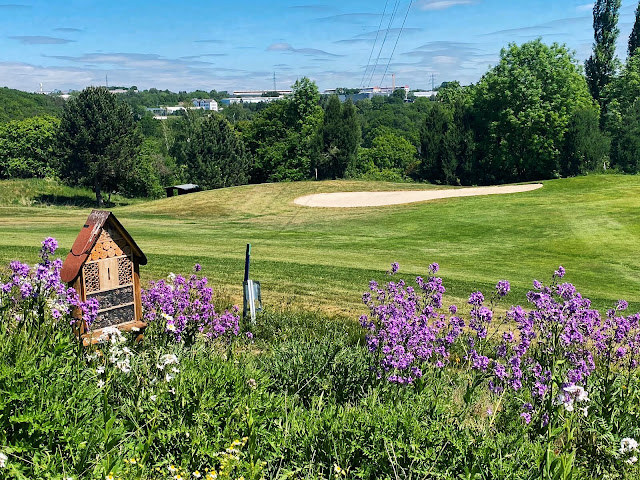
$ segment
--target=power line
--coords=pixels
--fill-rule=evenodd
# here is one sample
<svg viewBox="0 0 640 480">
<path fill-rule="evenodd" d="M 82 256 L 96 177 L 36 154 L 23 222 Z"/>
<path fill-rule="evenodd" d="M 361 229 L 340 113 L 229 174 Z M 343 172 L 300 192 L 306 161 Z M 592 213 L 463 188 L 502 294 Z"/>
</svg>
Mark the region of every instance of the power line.
<svg viewBox="0 0 640 480">
<path fill-rule="evenodd" d="M 379 25 L 374 42 L 372 46 L 369 58 L 367 61 L 361 82 L 361 86 L 364 87 L 364 80 L 366 76 L 367 71 L 370 64 L 371 60 L 377 41 L 381 28 L 382 23 L 385 15 L 389 0 L 386 0 L 382 16 L 381 16 Z"/>
<path fill-rule="evenodd" d="M 376 69 L 385 43 L 390 29 L 393 21 L 397 12 L 400 0 L 396 0 L 393 11 L 383 39 L 374 67 L 371 72 L 367 87 L 370 86 Z"/>
<path fill-rule="evenodd" d="M 381 80 L 380 85 L 383 85 L 384 79 L 388 70 L 390 63 L 392 59 L 399 40 L 406 22 L 412 3 L 413 0 L 410 0 L 405 16 L 395 43 L 388 62 Z"/>
</svg>

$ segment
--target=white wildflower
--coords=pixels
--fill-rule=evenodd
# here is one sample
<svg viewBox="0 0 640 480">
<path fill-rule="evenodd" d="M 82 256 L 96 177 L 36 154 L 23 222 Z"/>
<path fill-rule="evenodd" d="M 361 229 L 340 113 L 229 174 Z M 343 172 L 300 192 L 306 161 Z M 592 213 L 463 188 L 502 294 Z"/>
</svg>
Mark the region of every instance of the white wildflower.
<svg viewBox="0 0 640 480">
<path fill-rule="evenodd" d="M 105 381 L 101 379 L 97 382 L 97 387 L 101 389 L 105 386 Z"/>
<path fill-rule="evenodd" d="M 167 280 L 171 282 L 175 281 L 176 277 L 176 274 L 172 272 L 170 272 L 167 276 Z"/>
<path fill-rule="evenodd" d="M 167 323 L 166 328 L 166 330 L 173 332 L 177 331 L 176 330 L 176 328 L 174 324 L 172 323 Z"/>
<path fill-rule="evenodd" d="M 620 453 L 624 453 L 631 452 L 637 450 L 638 446 L 638 442 L 634 439 L 632 438 L 626 437 L 621 440 Z"/>
<path fill-rule="evenodd" d="M 7 455 L 1 452 L 0 453 L 0 468 L 4 468 L 6 467 L 6 463 L 8 459 Z"/>
<path fill-rule="evenodd" d="M 132 370 L 131 369 L 130 363 L 128 358 L 127 358 L 119 360 L 116 364 L 116 367 L 122 371 L 124 373 L 128 373 Z"/>
<path fill-rule="evenodd" d="M 629 457 L 626 461 L 627 464 L 632 465 L 636 463 L 638 459 L 637 458 L 636 456 Z"/>
<path fill-rule="evenodd" d="M 99 374 L 103 374 L 105 370 L 104 366 L 100 366 L 96 368 L 96 373 Z"/>
<path fill-rule="evenodd" d="M 167 383 L 171 381 L 176 377 L 170 374 L 168 372 L 165 377 L 165 380 Z"/>
<path fill-rule="evenodd" d="M 152 402 L 155 402 L 157 399 L 157 395 L 152 395 L 149 397 Z"/>
<path fill-rule="evenodd" d="M 578 385 L 574 385 L 562 388 L 565 392 L 578 402 L 585 402 L 589 401 L 588 394 L 584 388 Z"/>
</svg>

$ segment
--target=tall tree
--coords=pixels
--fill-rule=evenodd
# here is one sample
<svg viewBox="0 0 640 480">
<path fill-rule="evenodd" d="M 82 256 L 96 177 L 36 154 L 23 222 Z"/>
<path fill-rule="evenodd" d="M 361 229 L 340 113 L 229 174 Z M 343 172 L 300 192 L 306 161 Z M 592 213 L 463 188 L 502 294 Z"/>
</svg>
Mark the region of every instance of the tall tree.
<svg viewBox="0 0 640 480">
<path fill-rule="evenodd" d="M 361 139 L 360 128 L 356 116 L 355 108 L 349 99 L 343 106 L 340 102 L 337 95 L 332 95 L 328 101 L 324 113 L 323 123 L 321 131 L 322 139 L 322 152 L 317 165 L 319 178 L 339 178 L 343 177 L 348 167 L 354 164 Z"/>
<path fill-rule="evenodd" d="M 603 107 L 606 103 L 603 93 L 605 88 L 609 83 L 617 70 L 617 59 L 615 54 L 616 42 L 619 32 L 617 25 L 621 0 L 596 0 L 593 9 L 593 22 L 594 36 L 593 53 L 585 63 L 585 71 L 587 80 L 592 97 Z"/>
<path fill-rule="evenodd" d="M 587 85 L 573 56 L 565 47 L 554 43 L 550 46 L 543 44 L 540 39 L 519 46 L 514 44 L 502 50 L 500 62 L 479 80 L 474 90 L 473 99 L 474 126 L 477 142 L 479 166 L 477 170 L 484 175 L 477 181 L 485 183 L 523 181 L 551 178 L 559 174 L 562 147 L 572 113 L 579 109 L 597 109 L 589 93 Z"/>
<path fill-rule="evenodd" d="M 608 157 L 611 142 L 608 136 L 600 129 L 598 111 L 594 109 L 581 109 L 575 111 L 571 117 L 565 138 L 564 149 L 562 157 L 561 172 L 563 176 L 571 176 L 602 169 L 604 164 Z"/>
<path fill-rule="evenodd" d="M 632 57 L 640 44 L 640 1 L 635 12 L 635 20 L 633 28 L 631 33 L 629 37 L 628 46 L 628 57 Z"/>
<path fill-rule="evenodd" d="M 59 148 L 61 155 L 60 175 L 70 183 L 90 186 L 94 188 L 97 206 L 103 206 L 103 189 L 115 190 L 126 181 L 138 157 L 141 141 L 141 137 L 136 127 L 130 107 L 118 99 L 104 87 L 88 87 L 66 105 L 61 119 L 59 141 Z"/>
<path fill-rule="evenodd" d="M 252 181 L 290 181 L 310 178 L 313 165 L 317 164 L 321 148 L 320 135 L 323 119 L 323 110 L 319 103 L 319 92 L 315 83 L 305 77 L 296 81 L 292 87 L 292 95 L 284 100 L 272 103 L 258 114 L 250 127 L 246 131 L 247 143 L 255 158 L 255 163 L 251 173 Z"/>
<path fill-rule="evenodd" d="M 250 159 L 242 139 L 227 120 L 217 115 L 213 115 L 206 118 L 197 125 L 186 147 L 186 167 L 188 178 L 207 189 L 246 184 L 249 180 L 248 173 L 250 165 Z"/>
</svg>

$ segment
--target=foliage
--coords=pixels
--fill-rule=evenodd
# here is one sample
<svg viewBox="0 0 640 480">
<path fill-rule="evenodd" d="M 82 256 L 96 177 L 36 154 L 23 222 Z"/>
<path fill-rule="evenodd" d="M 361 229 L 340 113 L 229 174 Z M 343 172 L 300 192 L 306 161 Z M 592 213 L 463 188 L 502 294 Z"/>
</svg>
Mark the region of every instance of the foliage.
<svg viewBox="0 0 640 480">
<path fill-rule="evenodd" d="M 356 163 L 358 148 L 361 142 L 361 135 L 354 105 L 350 100 L 341 105 L 337 95 L 330 96 L 324 111 L 323 122 L 320 135 L 322 136 L 322 152 L 317 166 L 319 179 L 344 177 L 346 171 Z"/>
<path fill-rule="evenodd" d="M 474 89 L 474 128 L 478 149 L 475 171 L 479 181 L 487 184 L 558 177 L 561 168 L 560 154 L 571 116 L 575 110 L 594 108 L 584 79 L 573 57 L 566 48 L 557 44 L 546 46 L 539 39 L 519 46 L 513 44 L 502 50 L 499 64 L 482 77 Z"/>
<path fill-rule="evenodd" d="M 640 101 L 636 100 L 624 113 L 621 117 L 620 125 L 616 128 L 612 145 L 612 165 L 619 168 L 624 172 L 629 173 L 638 173 L 640 170 Z"/>
<path fill-rule="evenodd" d="M 608 108 L 605 120 L 605 128 L 612 138 L 611 157 L 612 166 L 618 167 L 623 171 L 629 173 L 637 173 L 640 166 L 637 161 L 637 146 L 640 141 L 637 128 L 637 99 L 640 94 L 640 53 L 636 52 L 633 56 L 628 58 L 626 63 L 617 77 L 613 79 L 606 91 L 608 102 Z"/>
<path fill-rule="evenodd" d="M 600 129 L 598 112 L 594 109 L 575 110 L 570 119 L 565 139 L 561 172 L 563 176 L 568 176 L 603 170 L 609 158 L 611 139 Z"/>
<path fill-rule="evenodd" d="M 57 155 L 56 143 L 58 130 L 60 123 L 59 118 L 48 116 L 42 116 L 7 122 L 9 123 L 0 124 L 0 178 L 22 178 L 51 176 L 56 172 L 52 167 Z"/>
<path fill-rule="evenodd" d="M 615 54 L 616 42 L 619 32 L 617 25 L 621 0 L 596 0 L 593 9 L 593 22 L 594 36 L 593 53 L 585 63 L 585 72 L 589 88 L 593 99 L 600 103 L 603 114 L 606 103 L 603 93 L 606 87 L 614 76 L 617 69 L 617 60 Z"/>
<path fill-rule="evenodd" d="M 292 87 L 292 95 L 284 100 L 271 103 L 255 117 L 254 121 L 245 133 L 248 147 L 256 161 L 250 174 L 252 182 L 300 180 L 310 178 L 312 165 L 316 164 L 320 153 L 319 133 L 323 122 L 323 111 L 319 104 L 319 92 L 315 83 L 304 77 L 296 81 Z"/>
<path fill-rule="evenodd" d="M 353 170 L 354 173 L 371 174 L 374 172 L 393 172 L 401 178 L 408 176 L 416 168 L 416 148 L 407 140 L 391 131 L 384 129 L 380 129 L 378 134 L 373 140 L 371 148 L 362 148 L 359 150 L 357 168 Z"/>
<path fill-rule="evenodd" d="M 635 13 L 635 19 L 633 27 L 629 37 L 628 44 L 628 58 L 632 57 L 640 44 L 640 1 L 636 8 Z"/>
<path fill-rule="evenodd" d="M 130 174 L 138 159 L 141 138 L 137 130 L 129 107 L 120 101 L 104 87 L 88 87 L 66 105 L 61 121 L 59 145 L 61 156 L 60 175 L 71 184 L 93 186 L 98 206 L 102 206 L 103 202 L 102 191 L 118 191 Z"/>
<path fill-rule="evenodd" d="M 0 103 L 3 107 L 0 110 L 0 123 L 8 122 L 13 120 L 18 121 L 37 116 L 49 116 L 60 117 L 62 113 L 65 102 L 61 97 L 53 95 L 45 95 L 25 92 L 18 90 L 2 87 L 0 90 Z"/>
<path fill-rule="evenodd" d="M 205 189 L 229 187 L 230 186 L 246 184 L 249 178 L 248 173 L 251 164 L 242 139 L 227 120 L 217 115 L 212 115 L 197 122 L 183 147 L 181 154 L 187 175 L 191 182 L 196 183 Z"/>
</svg>

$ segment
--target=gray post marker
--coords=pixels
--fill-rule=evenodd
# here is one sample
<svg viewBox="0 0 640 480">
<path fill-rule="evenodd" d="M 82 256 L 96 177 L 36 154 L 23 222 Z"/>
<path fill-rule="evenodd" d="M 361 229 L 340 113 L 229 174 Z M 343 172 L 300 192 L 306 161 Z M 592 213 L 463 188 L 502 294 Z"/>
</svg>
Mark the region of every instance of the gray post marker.
<svg viewBox="0 0 640 480">
<path fill-rule="evenodd" d="M 248 284 L 249 278 L 250 260 L 251 248 L 251 244 L 246 244 L 245 266 L 243 284 L 243 318 L 245 318 L 247 314 L 247 305 L 249 294 Z"/>
<path fill-rule="evenodd" d="M 251 244 L 247 244 L 245 263 L 245 272 L 243 286 L 243 318 L 246 318 L 248 311 L 253 325 L 256 321 L 256 313 L 262 310 L 261 287 L 260 282 L 249 279 Z"/>
</svg>

